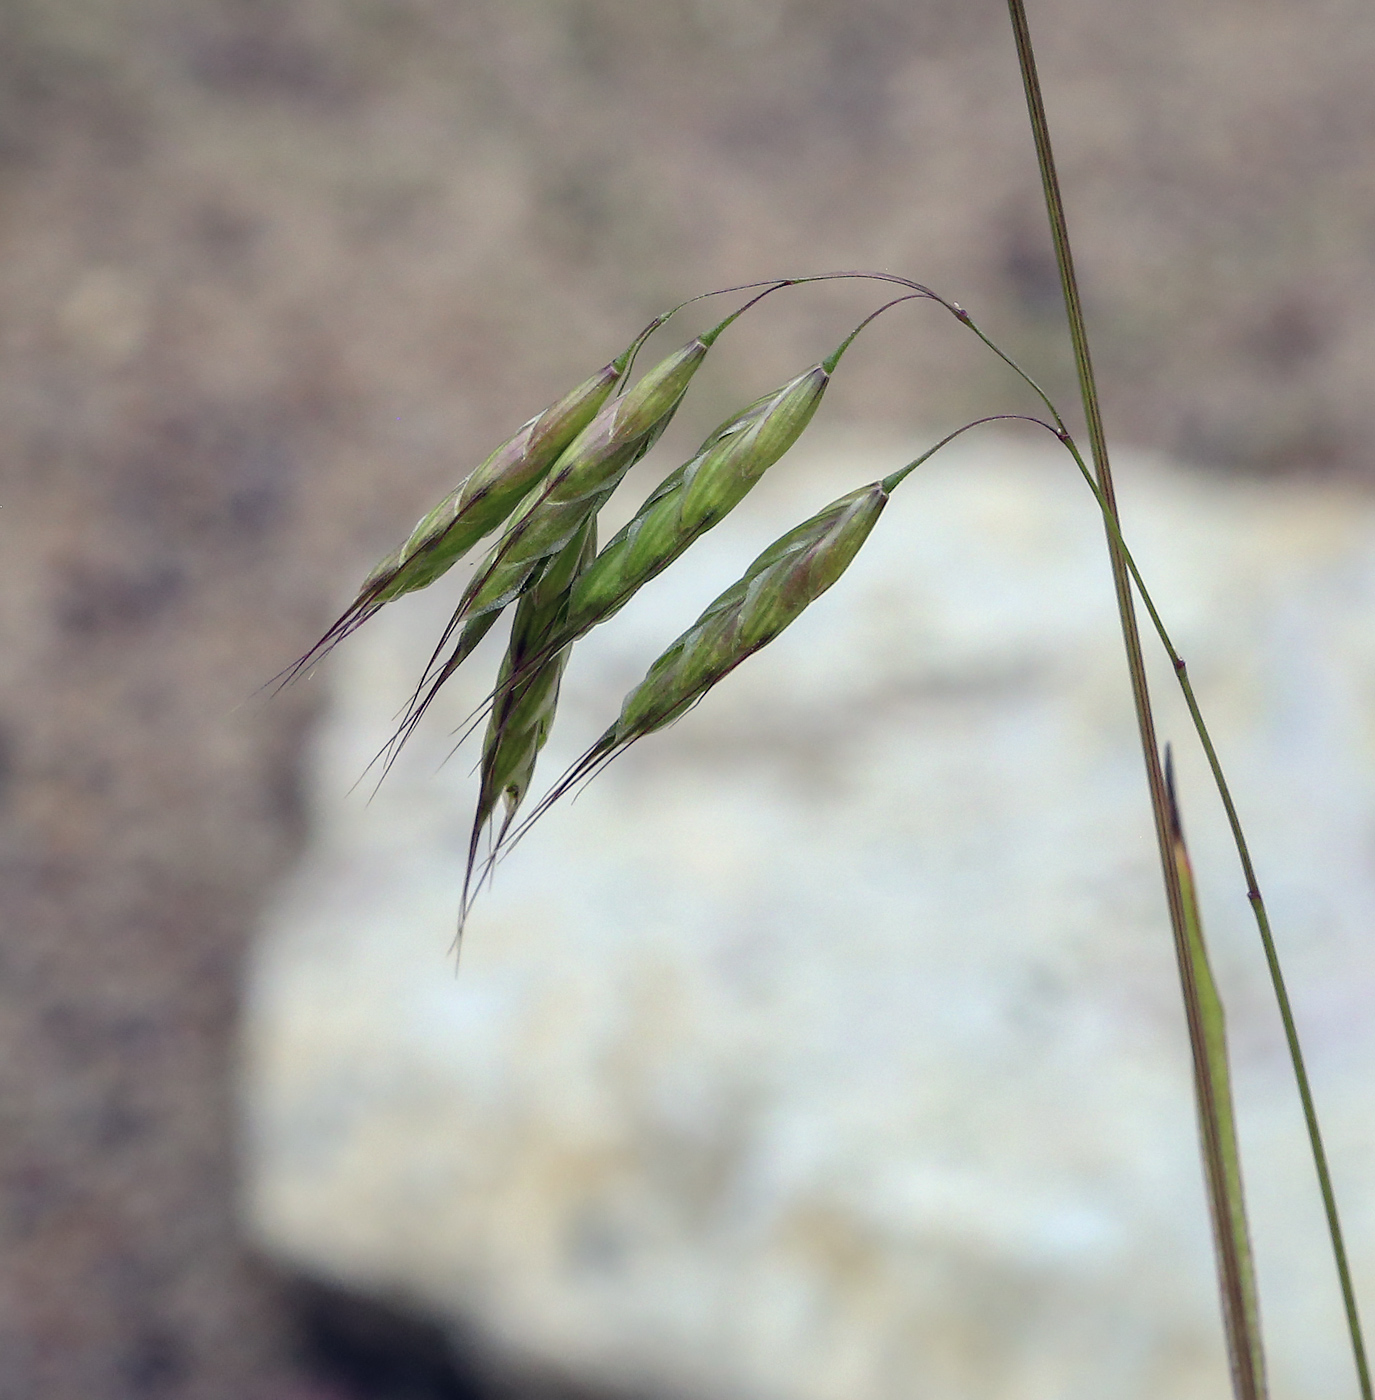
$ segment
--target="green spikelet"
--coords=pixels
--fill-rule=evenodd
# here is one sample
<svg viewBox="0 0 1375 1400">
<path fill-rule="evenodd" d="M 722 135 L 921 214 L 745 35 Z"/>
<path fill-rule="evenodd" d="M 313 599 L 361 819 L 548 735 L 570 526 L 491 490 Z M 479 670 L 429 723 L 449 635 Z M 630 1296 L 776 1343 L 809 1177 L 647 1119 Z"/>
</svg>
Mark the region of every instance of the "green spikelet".
<svg viewBox="0 0 1375 1400">
<path fill-rule="evenodd" d="M 719 329 L 697 338 L 649 371 L 631 390 L 609 403 L 561 455 L 546 484 L 528 496 L 480 568 L 460 605 L 460 613 L 469 618 L 493 609 L 501 609 L 518 596 L 538 565 L 564 548 L 590 516 L 594 516 L 630 468 L 651 447 L 668 424 Z"/>
<path fill-rule="evenodd" d="M 595 773 L 631 743 L 667 726 L 689 709 L 734 668 L 771 641 L 842 575 L 866 540 L 889 500 L 889 489 L 882 480 L 851 492 L 784 535 L 756 558 L 741 579 L 717 597 L 693 624 L 655 661 L 642 682 L 627 695 L 619 717 L 541 801 L 512 839 L 516 839 L 572 788 Z M 506 832 L 489 862 L 498 857 Z"/>
<path fill-rule="evenodd" d="M 285 684 L 363 623 L 388 601 L 431 584 L 495 528 L 546 475 L 571 442 L 595 418 L 626 369 L 643 336 L 618 357 L 522 427 L 419 522 L 406 542 L 376 565 L 363 582 L 353 602 L 316 643 L 278 679 Z"/>
<path fill-rule="evenodd" d="M 715 599 L 694 624 L 657 659 L 642 682 L 626 698 L 619 718 L 599 742 L 617 749 L 671 723 L 747 657 L 775 638 L 844 572 L 868 536 L 890 497 L 880 482 L 848 494 L 782 537 L 756 558 L 743 577 Z"/>
<path fill-rule="evenodd" d="M 481 833 L 502 801 L 505 811 L 498 843 L 507 830 L 530 785 L 538 757 L 552 725 L 562 677 L 572 644 L 550 647 L 562 631 L 571 587 L 596 554 L 596 521 L 592 517 L 558 555 L 546 563 L 519 601 L 501 670 L 484 741 L 479 795 L 470 842 L 464 896 L 465 907 Z"/>
<path fill-rule="evenodd" d="M 526 660 L 537 655 L 560 630 L 572 582 L 596 553 L 596 521 L 589 520 L 580 533 L 549 563 L 518 605 L 498 685 L 499 701 L 490 717 L 484 749 L 482 789 L 479 800 L 479 822 L 491 816 L 499 796 L 506 802 L 508 818 L 525 795 L 538 751 L 543 747 L 551 723 L 562 673 L 570 648 L 566 646 L 528 675 L 521 676 Z"/>
<path fill-rule="evenodd" d="M 395 567 L 385 560 L 365 582 L 359 595 L 374 586 L 378 602 L 427 586 L 507 518 L 532 487 L 539 483 L 577 435 L 590 423 L 616 386 L 630 354 L 629 350 L 528 423 L 468 476 L 467 480 L 421 520 L 397 554 Z"/>
</svg>

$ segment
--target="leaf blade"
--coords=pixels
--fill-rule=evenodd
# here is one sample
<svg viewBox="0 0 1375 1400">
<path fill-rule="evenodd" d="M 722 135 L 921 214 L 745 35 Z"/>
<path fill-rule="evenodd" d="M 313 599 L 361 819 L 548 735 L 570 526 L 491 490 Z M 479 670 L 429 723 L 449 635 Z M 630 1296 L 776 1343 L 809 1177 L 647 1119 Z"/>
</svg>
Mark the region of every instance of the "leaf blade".
<svg viewBox="0 0 1375 1400">
<path fill-rule="evenodd" d="M 1226 1337 L 1235 1393 L 1244 1400 L 1265 1400 L 1266 1382 L 1258 1297 L 1246 1212 L 1226 1038 L 1225 1012 L 1208 957 L 1194 879 L 1183 833 L 1174 783 L 1172 756 L 1166 747 L 1165 774 L 1171 822 L 1171 851 L 1179 881 L 1186 937 L 1179 951 L 1181 978 L 1193 1056 L 1201 1148 L 1215 1240 Z"/>
</svg>

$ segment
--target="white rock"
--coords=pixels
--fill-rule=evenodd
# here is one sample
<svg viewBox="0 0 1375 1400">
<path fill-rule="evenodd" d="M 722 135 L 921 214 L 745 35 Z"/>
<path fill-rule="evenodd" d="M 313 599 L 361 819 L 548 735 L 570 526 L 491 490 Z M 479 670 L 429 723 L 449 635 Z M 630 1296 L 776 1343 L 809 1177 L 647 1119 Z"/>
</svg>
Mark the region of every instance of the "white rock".
<svg viewBox="0 0 1375 1400">
<path fill-rule="evenodd" d="M 268 1249 L 308 1269 L 404 1296 L 480 1327 L 496 1344 L 584 1379 L 770 1400 L 1168 1399 L 1223 1395 L 1226 1378 L 1177 984 L 1097 508 L 1065 458 L 988 439 L 938 457 L 902 488 L 852 571 L 777 643 L 737 672 L 673 730 L 638 745 L 574 802 L 555 809 L 504 864 L 470 920 L 457 977 L 449 954 L 474 787 L 469 756 L 439 766 L 496 662 L 493 649 L 451 688 L 373 799 L 351 787 L 383 739 L 453 601 L 448 584 L 389 609 L 337 653 L 315 769 L 315 842 L 265 928 L 251 991 L 246 1050 L 251 1224 Z M 1368 1314 L 1375 1318 L 1375 1181 L 1372 1177 L 1375 945 L 1375 505 L 1343 489 L 1203 479 L 1125 455 L 1118 467 L 1124 527 L 1186 658 L 1233 779 L 1292 984 Z M 1167 665 L 1155 668 L 1161 735 L 1174 741 L 1214 962 L 1228 1002 L 1252 1219 L 1276 1395 L 1330 1399 L 1356 1393 L 1301 1119 L 1237 864 Z M 905 460 L 873 445 L 790 458 L 743 509 L 576 654 L 541 776 L 551 780 L 605 726 L 646 664 L 769 539 L 827 499 Z"/>
</svg>

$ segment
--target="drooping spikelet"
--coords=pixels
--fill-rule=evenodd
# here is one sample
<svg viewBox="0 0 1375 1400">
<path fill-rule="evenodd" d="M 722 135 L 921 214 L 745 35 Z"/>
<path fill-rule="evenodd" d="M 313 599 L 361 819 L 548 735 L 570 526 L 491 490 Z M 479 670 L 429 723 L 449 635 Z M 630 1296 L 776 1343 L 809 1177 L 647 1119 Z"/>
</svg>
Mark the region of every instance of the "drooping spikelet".
<svg viewBox="0 0 1375 1400">
<path fill-rule="evenodd" d="M 400 551 L 400 565 L 394 575 L 383 580 L 377 596 L 381 602 L 430 584 L 479 540 L 503 523 L 532 487 L 537 485 L 571 442 L 595 418 L 619 380 L 628 356 L 628 351 L 568 394 L 563 400 L 531 421 L 468 476 L 465 482 L 423 518 Z"/>
<path fill-rule="evenodd" d="M 619 717 L 544 798 L 516 834 L 525 832 L 555 801 L 634 742 L 674 722 L 738 665 L 775 638 L 842 575 L 865 541 L 889 500 L 889 487 L 882 480 L 850 492 L 783 536 L 757 557 L 740 579 L 716 598 L 693 624 L 655 661 L 642 681 L 626 697 Z"/>
<path fill-rule="evenodd" d="M 493 609 L 502 609 L 518 595 L 537 566 L 559 552 L 600 508 L 630 468 L 652 446 L 668 424 L 720 327 L 694 340 L 647 372 L 634 387 L 608 404 L 565 450 L 544 485 L 528 495 L 476 574 L 459 607 L 468 619 Z"/>
<path fill-rule="evenodd" d="M 890 498 L 882 483 L 874 483 L 847 494 L 779 539 L 755 559 L 742 578 L 715 599 L 695 623 L 654 662 L 644 680 L 626 697 L 618 720 L 601 739 L 618 749 L 676 720 L 729 672 L 776 637 L 841 576 L 866 539 Z"/>
<path fill-rule="evenodd" d="M 429 585 L 456 563 L 483 537 L 498 527 L 524 498 L 547 474 L 568 446 L 598 413 L 625 371 L 644 333 L 627 350 L 526 424 L 495 451 L 456 488 L 419 521 L 406 542 L 376 565 L 361 585 L 354 601 L 307 653 L 283 674 L 287 682 L 363 623 L 388 601 Z"/>
<path fill-rule="evenodd" d="M 554 717 L 561 680 L 572 644 L 550 647 L 562 633 L 571 586 L 596 553 L 596 521 L 590 518 L 564 549 L 540 569 L 539 575 L 520 598 L 493 700 L 483 747 L 480 790 L 471 836 L 464 890 L 465 905 L 481 833 L 501 801 L 505 809 L 500 835 L 504 835 L 529 787 L 539 753 L 546 741 Z"/>
</svg>

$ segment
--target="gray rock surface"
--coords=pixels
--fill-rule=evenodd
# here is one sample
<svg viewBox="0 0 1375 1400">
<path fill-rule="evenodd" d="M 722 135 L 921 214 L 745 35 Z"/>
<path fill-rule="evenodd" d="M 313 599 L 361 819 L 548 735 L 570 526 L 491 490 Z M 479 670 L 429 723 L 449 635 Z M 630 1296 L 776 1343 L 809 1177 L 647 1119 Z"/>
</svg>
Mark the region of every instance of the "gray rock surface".
<svg viewBox="0 0 1375 1400">
<path fill-rule="evenodd" d="M 309 1270 L 406 1297 L 480 1329 L 497 1347 L 584 1379 L 722 1396 L 823 1400 L 1220 1396 L 1226 1383 L 1176 979 L 1097 512 L 1066 458 L 989 438 L 939 457 L 903 488 L 852 571 L 781 640 L 735 674 L 671 731 L 642 744 L 535 830 L 504 863 L 470 920 L 456 977 L 450 950 L 474 786 L 467 754 L 440 766 L 497 653 L 452 687 L 375 796 L 353 789 L 447 615 L 449 586 L 390 608 L 327 663 L 333 702 L 315 751 L 312 847 L 263 928 L 247 1017 L 248 1215 L 269 1251 Z M 1152 459 L 1125 457 L 1119 466 L 1124 525 L 1196 681 L 1250 832 L 1292 985 L 1368 1312 L 1375 1316 L 1375 1183 L 1371 1182 L 1375 875 L 1375 503 L 1342 489 L 1201 479 Z M 1173 738 L 1214 963 L 1228 1004 L 1255 1242 L 1277 1396 L 1355 1395 L 1301 1119 L 1234 856 L 1167 666 L 1155 666 L 1162 738 Z M 834 444 L 790 458 L 740 512 L 575 656 L 541 776 L 549 781 L 600 731 L 651 657 L 771 538 L 809 509 L 904 460 L 902 443 Z"/>
</svg>

